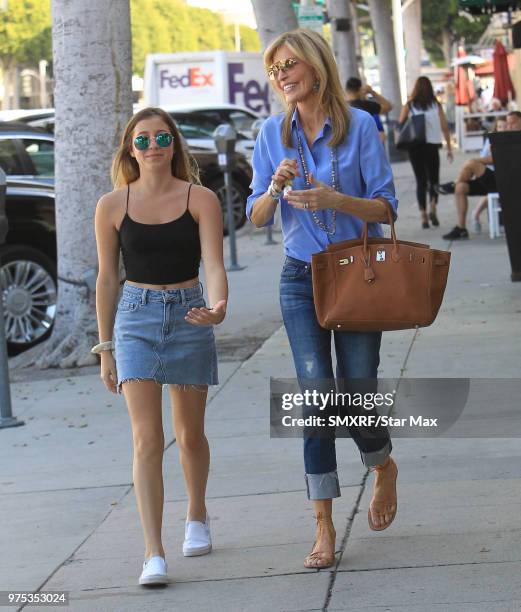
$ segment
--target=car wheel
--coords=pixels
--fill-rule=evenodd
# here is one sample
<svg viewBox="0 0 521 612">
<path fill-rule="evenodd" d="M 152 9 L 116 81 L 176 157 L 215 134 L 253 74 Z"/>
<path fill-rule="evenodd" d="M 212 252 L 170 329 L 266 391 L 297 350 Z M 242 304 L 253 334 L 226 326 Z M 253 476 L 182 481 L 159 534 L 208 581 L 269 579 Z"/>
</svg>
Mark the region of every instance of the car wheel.
<svg viewBox="0 0 521 612">
<path fill-rule="evenodd" d="M 42 341 L 50 335 L 56 314 L 57 302 L 56 266 L 52 260 L 42 252 L 30 247 L 13 245 L 5 247 L 0 253 L 0 289 L 2 294 L 6 337 L 9 355 L 15 355 Z"/>
<path fill-rule="evenodd" d="M 246 206 L 247 192 L 239 182 L 232 180 L 232 207 L 234 215 L 235 225 L 235 229 L 239 229 L 244 226 L 246 219 Z M 228 235 L 228 218 L 224 177 L 213 180 L 208 187 L 216 193 L 220 201 L 222 210 L 223 217 L 224 235 Z"/>
</svg>

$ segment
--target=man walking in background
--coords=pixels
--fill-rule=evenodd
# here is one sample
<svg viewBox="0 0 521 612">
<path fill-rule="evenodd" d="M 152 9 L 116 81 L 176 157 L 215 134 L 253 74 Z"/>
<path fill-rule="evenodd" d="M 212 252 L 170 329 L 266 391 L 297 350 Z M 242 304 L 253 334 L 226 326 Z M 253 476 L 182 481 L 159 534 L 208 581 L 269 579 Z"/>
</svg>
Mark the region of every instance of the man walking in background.
<svg viewBox="0 0 521 612">
<path fill-rule="evenodd" d="M 372 115 L 376 123 L 382 142 L 384 142 L 385 138 L 384 128 L 379 116 L 381 114 L 387 114 L 392 110 L 393 106 L 390 101 L 376 92 L 368 85 L 362 85 L 362 81 L 357 77 L 351 77 L 347 80 L 346 87 L 346 99 L 351 106 L 365 111 Z M 369 94 L 372 100 L 366 99 Z"/>
</svg>

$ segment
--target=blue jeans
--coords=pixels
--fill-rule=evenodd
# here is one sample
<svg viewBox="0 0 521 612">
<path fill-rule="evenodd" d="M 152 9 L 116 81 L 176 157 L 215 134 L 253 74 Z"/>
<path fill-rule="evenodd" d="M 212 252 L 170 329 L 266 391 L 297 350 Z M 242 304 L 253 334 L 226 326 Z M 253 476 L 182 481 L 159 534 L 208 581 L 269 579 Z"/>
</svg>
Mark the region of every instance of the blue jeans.
<svg viewBox="0 0 521 612">
<path fill-rule="evenodd" d="M 338 380 L 349 386 L 349 379 L 374 379 L 376 383 L 382 332 L 331 332 L 321 327 L 317 321 L 314 304 L 310 264 L 287 256 L 281 274 L 280 287 L 280 302 L 283 319 L 290 344 L 300 387 L 317 389 L 317 385 L 326 384 L 329 391 L 334 380 L 331 349 L 331 333 L 333 333 L 337 363 L 336 374 Z M 304 435 L 304 459 L 308 499 L 328 499 L 341 496 L 338 480 L 334 428 L 327 432 L 316 435 Z M 387 428 L 369 426 L 363 429 L 350 426 L 349 431 L 357 446 L 364 466 L 371 467 L 384 463 L 393 448 Z"/>
</svg>

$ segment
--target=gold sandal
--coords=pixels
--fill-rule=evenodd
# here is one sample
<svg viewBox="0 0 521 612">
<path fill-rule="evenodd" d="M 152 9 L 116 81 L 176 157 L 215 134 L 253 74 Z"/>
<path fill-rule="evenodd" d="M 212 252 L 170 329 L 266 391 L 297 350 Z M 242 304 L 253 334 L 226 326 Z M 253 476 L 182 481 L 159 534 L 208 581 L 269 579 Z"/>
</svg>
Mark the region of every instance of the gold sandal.
<svg viewBox="0 0 521 612">
<path fill-rule="evenodd" d="M 393 459 L 389 456 L 385 464 L 373 467 L 375 471 L 380 472 L 393 466 L 394 474 L 394 480 L 393 484 L 394 490 L 394 500 L 392 499 L 374 501 L 375 493 L 368 509 L 368 522 L 371 529 L 375 531 L 379 531 L 387 529 L 393 521 L 397 512 L 397 500 L 396 481 L 398 473 L 398 469 Z M 371 514 L 371 504 L 376 513 L 381 519 L 386 514 L 390 515 L 390 520 L 382 526 L 376 526 L 373 522 Z M 385 508 L 390 505 L 394 505 L 394 510 L 386 512 Z"/>
<path fill-rule="evenodd" d="M 317 524 L 322 530 L 324 527 L 324 523 L 329 519 L 333 533 L 333 552 L 331 553 L 315 550 L 314 551 L 317 541 L 316 539 L 311 552 L 306 558 L 304 562 L 304 566 L 309 569 L 325 569 L 333 566 L 336 560 L 335 553 L 335 548 L 336 532 L 333 525 L 331 517 L 326 517 L 320 511 L 316 517 Z"/>
</svg>

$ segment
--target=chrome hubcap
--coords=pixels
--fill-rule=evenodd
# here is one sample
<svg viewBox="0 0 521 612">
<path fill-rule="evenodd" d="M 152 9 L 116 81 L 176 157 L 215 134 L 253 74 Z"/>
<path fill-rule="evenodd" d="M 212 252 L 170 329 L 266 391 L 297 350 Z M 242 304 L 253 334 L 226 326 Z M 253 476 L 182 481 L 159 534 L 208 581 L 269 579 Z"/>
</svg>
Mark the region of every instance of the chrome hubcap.
<svg viewBox="0 0 521 612">
<path fill-rule="evenodd" d="M 55 281 L 42 266 L 34 262 L 25 260 L 18 260 L 8 263 L 0 268 L 0 287 L 2 292 L 7 342 L 19 344 L 27 344 L 35 341 L 47 332 L 54 320 L 56 312 L 56 301 L 57 295 Z"/>
<path fill-rule="evenodd" d="M 239 190 L 232 186 L 232 208 L 234 216 L 235 228 L 239 225 L 243 216 L 244 203 L 242 200 L 241 194 Z M 224 226 L 227 227 L 228 221 L 227 211 L 226 192 L 224 184 L 216 193 L 222 205 Z"/>
</svg>

